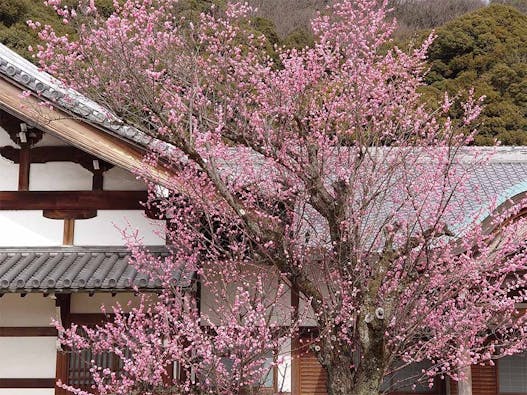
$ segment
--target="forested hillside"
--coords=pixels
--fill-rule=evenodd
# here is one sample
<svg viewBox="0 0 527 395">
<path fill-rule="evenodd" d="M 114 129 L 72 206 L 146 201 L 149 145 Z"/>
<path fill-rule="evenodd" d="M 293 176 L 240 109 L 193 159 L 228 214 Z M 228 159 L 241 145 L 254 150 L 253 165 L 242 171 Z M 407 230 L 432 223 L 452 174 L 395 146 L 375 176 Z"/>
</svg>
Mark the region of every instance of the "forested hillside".
<svg viewBox="0 0 527 395">
<path fill-rule="evenodd" d="M 431 68 L 426 81 L 429 85 L 424 91 L 426 100 L 436 104 L 445 89 L 453 94 L 465 95 L 468 89 L 473 86 L 477 95 L 486 95 L 485 108 L 481 121 L 481 136 L 477 139 L 477 144 L 488 144 L 496 136 L 505 144 L 527 144 L 527 44 L 527 13 L 527 0 L 492 0 L 490 6 L 485 6 L 483 0 L 390 0 L 394 16 L 398 19 L 400 27 L 396 34 L 396 44 L 406 47 L 425 36 L 432 28 L 436 28 L 437 38 L 429 52 Z M 331 0 L 248 0 L 253 5 L 258 7 L 258 17 L 253 20 L 255 29 L 265 34 L 272 45 L 302 46 L 310 45 L 309 20 L 317 10 L 323 10 Z M 37 34 L 27 27 L 26 21 L 31 19 L 46 24 L 52 24 L 65 34 L 68 30 L 50 8 L 46 7 L 42 0 L 0 0 L 0 41 L 31 60 L 31 55 L 27 48 L 38 43 Z M 193 15 L 208 8 L 213 3 L 223 3 L 227 0 L 180 0 L 182 14 Z M 112 0 L 96 0 L 103 13 L 111 13 Z M 76 0 L 67 0 L 72 4 Z"/>
<path fill-rule="evenodd" d="M 52 10 L 45 6 L 41 0 L 0 0 L 0 42 L 14 49 L 25 57 L 29 57 L 28 46 L 37 44 L 37 38 L 35 33 L 29 29 L 26 23 L 28 19 L 40 21 L 44 24 L 50 24 L 62 27 L 60 21 L 56 16 Z"/>
<path fill-rule="evenodd" d="M 481 118 L 480 135 L 477 143 L 484 144 L 490 143 L 494 137 L 498 137 L 504 144 L 513 145 L 527 144 L 527 15 L 521 13 L 514 8 L 501 5 L 491 5 L 451 21 L 437 30 L 437 37 L 429 51 L 429 60 L 431 68 L 426 81 L 430 85 L 426 92 L 429 98 L 440 99 L 445 89 L 451 93 L 465 95 L 469 88 L 474 87 L 476 96 L 486 95 L 484 112 Z"/>
</svg>

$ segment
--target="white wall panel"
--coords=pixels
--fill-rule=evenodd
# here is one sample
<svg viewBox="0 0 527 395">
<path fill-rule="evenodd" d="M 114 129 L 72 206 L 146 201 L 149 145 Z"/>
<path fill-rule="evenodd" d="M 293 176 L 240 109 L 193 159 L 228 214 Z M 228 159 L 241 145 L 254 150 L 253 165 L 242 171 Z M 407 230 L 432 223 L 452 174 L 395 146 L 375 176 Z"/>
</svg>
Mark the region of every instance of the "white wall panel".
<svg viewBox="0 0 527 395">
<path fill-rule="evenodd" d="M 92 190 L 92 173 L 76 163 L 64 162 L 50 162 L 42 164 L 31 164 L 29 189 L 34 191 L 65 190 Z"/>
<path fill-rule="evenodd" d="M 0 360 L 0 378 L 51 378 L 55 377 L 56 363 L 56 337 L 1 337 L 0 342 L 1 357 Z"/>
<path fill-rule="evenodd" d="M 280 362 L 278 365 L 277 388 L 279 392 L 291 392 L 292 382 L 292 373 L 291 342 L 289 341 L 282 345 L 279 355 Z"/>
<path fill-rule="evenodd" d="M 55 246 L 62 245 L 63 231 L 63 221 L 44 218 L 41 211 L 36 211 L 30 210 L 28 211 L 0 211 L 0 247 L 38 246 Z"/>
<path fill-rule="evenodd" d="M 9 146 L 18 147 L 10 138 L 7 132 L 1 126 L 0 129 L 0 146 L 4 146 L 9 145 Z"/>
<path fill-rule="evenodd" d="M 18 294 L 5 294 L 0 300 L 0 326 L 13 327 L 17 327 L 30 326 L 34 327 L 39 326 L 50 326 L 52 318 L 56 317 L 56 312 L 55 301 L 49 297 L 44 297 L 39 293 L 29 294 L 23 298 Z"/>
<path fill-rule="evenodd" d="M 55 394 L 55 390 L 51 388 L 47 389 L 0 389 L 0 395 L 53 395 Z"/>
<path fill-rule="evenodd" d="M 69 143 L 63 140 L 48 133 L 44 133 L 42 139 L 34 146 L 61 146 L 70 145 Z"/>
<path fill-rule="evenodd" d="M 104 178 L 103 189 L 108 190 L 146 190 L 146 184 L 140 180 L 136 178 L 134 174 L 126 170 L 119 167 L 113 167 L 113 168 L 104 173 Z"/>
<path fill-rule="evenodd" d="M 0 190 L 7 191 L 17 190 L 18 186 L 18 166 L 10 161 L 0 156 Z M 0 147 L 5 146 L 13 146 L 17 147 L 14 143 L 9 137 L 7 133 L 4 129 L 0 127 Z"/>
<path fill-rule="evenodd" d="M 163 226 L 165 221 L 155 221 L 147 218 L 142 210 L 99 210 L 97 217 L 85 220 L 79 220 L 75 222 L 75 226 L 74 245 L 104 245 L 111 246 L 126 245 L 121 231 L 132 233 L 138 230 L 139 237 L 145 245 L 165 245 Z"/>
<path fill-rule="evenodd" d="M 13 191 L 18 189 L 18 165 L 15 164 L 0 156 L 0 190 L 7 191 Z M 0 141 L 0 146 L 2 146 L 1 143 Z"/>
</svg>

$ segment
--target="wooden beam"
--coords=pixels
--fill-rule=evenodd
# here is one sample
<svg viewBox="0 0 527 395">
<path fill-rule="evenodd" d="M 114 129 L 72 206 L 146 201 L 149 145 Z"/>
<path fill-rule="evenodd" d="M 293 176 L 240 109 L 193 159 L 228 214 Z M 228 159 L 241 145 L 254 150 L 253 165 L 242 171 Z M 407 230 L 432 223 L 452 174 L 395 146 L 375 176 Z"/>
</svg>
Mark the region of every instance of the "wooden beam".
<svg viewBox="0 0 527 395">
<path fill-rule="evenodd" d="M 57 336 L 58 333 L 56 328 L 51 326 L 47 327 L 0 327 L 0 337 L 39 337 L 43 336 L 46 337 L 50 337 Z"/>
<path fill-rule="evenodd" d="M 72 219 L 89 219 L 93 218 L 97 216 L 97 210 L 87 210 L 83 209 L 67 210 L 53 210 L 43 209 L 43 216 L 46 218 L 59 220 Z"/>
<path fill-rule="evenodd" d="M 66 141 L 80 149 L 87 152 L 108 162 L 144 176 L 163 185 L 174 186 L 173 170 L 147 163 L 143 159 L 146 149 L 136 144 L 121 137 L 114 136 L 110 132 L 103 130 L 57 108 L 53 109 L 40 105 L 41 99 L 33 96 L 27 97 L 22 97 L 22 93 L 25 89 L 6 79 L 0 77 L 0 108 L 27 123 L 35 126 L 43 131 Z M 181 192 L 185 192 L 185 188 L 180 184 Z"/>
<path fill-rule="evenodd" d="M 54 378 L 0 378 L 0 388 L 53 388 L 55 387 L 56 379 Z"/>
<path fill-rule="evenodd" d="M 115 314 L 91 313 L 69 313 L 67 319 L 63 324 L 65 326 L 69 326 L 73 323 L 80 325 L 85 325 L 89 326 L 100 325 L 106 322 L 113 320 Z"/>
<path fill-rule="evenodd" d="M 146 201 L 147 197 L 147 191 L 2 191 L 0 194 L 0 210 L 74 210 L 78 209 L 87 210 L 140 210 L 144 209 L 142 202 Z"/>
<path fill-rule="evenodd" d="M 31 149 L 31 163 L 65 162 L 77 163 L 86 169 L 92 172 L 103 172 L 111 169 L 113 165 L 100 159 L 73 146 L 40 146 Z M 5 158 L 15 163 L 21 163 L 22 159 L 22 152 L 24 148 L 20 149 L 10 146 L 0 147 L 0 155 Z M 98 169 L 94 169 L 94 160 L 98 160 Z"/>
</svg>

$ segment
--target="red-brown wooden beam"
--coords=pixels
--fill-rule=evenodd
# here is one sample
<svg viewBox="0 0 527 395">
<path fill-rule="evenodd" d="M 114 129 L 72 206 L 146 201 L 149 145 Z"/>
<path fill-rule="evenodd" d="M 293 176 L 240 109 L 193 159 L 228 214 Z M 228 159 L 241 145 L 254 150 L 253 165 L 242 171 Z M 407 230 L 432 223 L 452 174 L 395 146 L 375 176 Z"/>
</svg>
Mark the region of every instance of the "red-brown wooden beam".
<svg viewBox="0 0 527 395">
<path fill-rule="evenodd" d="M 43 209 L 43 216 L 46 218 L 60 220 L 73 219 L 71 220 L 78 219 L 80 220 L 85 219 L 89 219 L 93 218 L 97 216 L 97 210 L 76 209 L 74 210 L 53 210 Z"/>
<path fill-rule="evenodd" d="M 147 191 L 2 191 L 0 194 L 0 210 L 73 210 L 77 209 L 90 210 L 140 210 L 144 208 L 141 202 L 147 201 Z"/>
<path fill-rule="evenodd" d="M 0 388 L 55 388 L 56 379 L 54 378 L 0 378 Z"/>
<path fill-rule="evenodd" d="M 0 327 L 0 337 L 28 337 L 57 336 L 58 332 L 55 327 Z"/>
</svg>

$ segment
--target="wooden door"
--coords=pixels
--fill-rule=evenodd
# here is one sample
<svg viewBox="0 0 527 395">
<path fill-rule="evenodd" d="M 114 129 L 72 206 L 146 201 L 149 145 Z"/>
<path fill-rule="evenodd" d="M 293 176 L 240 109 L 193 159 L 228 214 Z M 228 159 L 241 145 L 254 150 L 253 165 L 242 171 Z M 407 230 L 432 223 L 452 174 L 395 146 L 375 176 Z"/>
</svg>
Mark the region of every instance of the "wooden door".
<svg viewBox="0 0 527 395">
<path fill-rule="evenodd" d="M 496 366 L 492 366 L 487 364 L 488 365 L 474 365 L 471 367 L 472 395 L 496 395 L 498 392 L 498 388 Z M 456 381 L 450 379 L 450 395 L 458 395 L 458 386 Z"/>
<path fill-rule="evenodd" d="M 321 366 L 312 350 L 311 351 L 312 341 L 311 336 L 303 336 L 296 344 L 294 352 L 293 369 L 293 383 L 293 395 L 326 395 L 327 377 L 325 370 Z"/>
<path fill-rule="evenodd" d="M 326 389 L 327 383 L 327 376 L 325 371 L 319 363 L 315 356 L 311 351 L 307 351 L 300 357 L 300 395 L 326 395 L 327 393 Z"/>
</svg>

